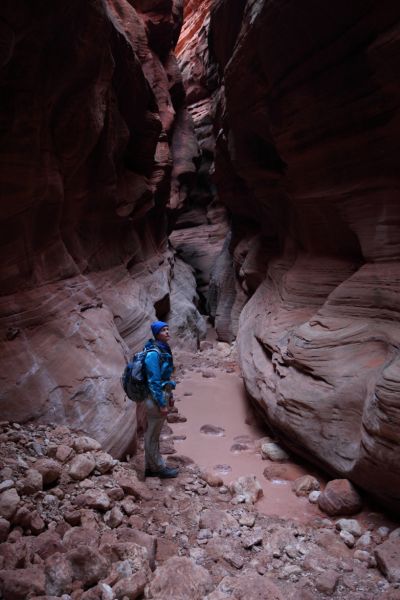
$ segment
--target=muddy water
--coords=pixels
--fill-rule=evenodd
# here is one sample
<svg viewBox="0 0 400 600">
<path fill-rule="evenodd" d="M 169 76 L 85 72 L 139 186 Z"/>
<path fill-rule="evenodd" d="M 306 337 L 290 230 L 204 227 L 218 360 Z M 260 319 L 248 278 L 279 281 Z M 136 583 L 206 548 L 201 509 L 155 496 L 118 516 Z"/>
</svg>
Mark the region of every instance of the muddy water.
<svg viewBox="0 0 400 600">
<path fill-rule="evenodd" d="M 220 474 L 226 484 L 243 475 L 254 474 L 263 487 L 264 497 L 256 503 L 258 510 L 266 514 L 308 522 L 319 516 L 323 516 L 315 505 L 310 504 L 307 498 L 299 498 L 291 491 L 291 484 L 294 479 L 310 472 L 300 465 L 292 462 L 281 464 L 262 459 L 257 441 L 266 435 L 258 429 L 251 415 L 245 395 L 242 381 L 238 374 L 215 370 L 215 377 L 207 378 L 196 372 L 189 372 L 183 377 L 176 394 L 178 411 L 187 418 L 187 422 L 172 424 L 177 452 L 190 457 L 201 467 Z M 267 468 L 273 471 L 273 478 L 269 481 L 262 473 Z M 180 440 L 180 436 L 187 438 Z"/>
</svg>

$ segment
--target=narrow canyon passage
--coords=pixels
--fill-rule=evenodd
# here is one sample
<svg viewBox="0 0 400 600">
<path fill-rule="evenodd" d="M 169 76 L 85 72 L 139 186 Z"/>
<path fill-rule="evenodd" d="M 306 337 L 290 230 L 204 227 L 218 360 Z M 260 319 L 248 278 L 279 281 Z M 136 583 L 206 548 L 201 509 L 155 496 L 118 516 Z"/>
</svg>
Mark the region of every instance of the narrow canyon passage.
<svg viewBox="0 0 400 600">
<path fill-rule="evenodd" d="M 0 1 L 0 196 L 0 600 L 400 600 L 400 212 L 399 208 L 400 102 L 400 3 L 396 0 L 338 2 L 271 0 L 32 0 Z M 174 470 L 145 470 L 142 441 L 144 406 L 126 396 L 120 382 L 128 361 L 148 342 L 155 319 L 169 324 L 176 367 L 176 403 L 162 432 L 161 450 Z"/>
</svg>

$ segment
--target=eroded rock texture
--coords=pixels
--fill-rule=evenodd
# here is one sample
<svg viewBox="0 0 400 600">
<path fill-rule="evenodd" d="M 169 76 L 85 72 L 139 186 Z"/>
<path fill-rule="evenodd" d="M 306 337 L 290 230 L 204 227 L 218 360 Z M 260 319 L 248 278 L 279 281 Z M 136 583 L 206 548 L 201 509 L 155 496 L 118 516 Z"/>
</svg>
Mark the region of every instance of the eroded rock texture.
<svg viewBox="0 0 400 600">
<path fill-rule="evenodd" d="M 173 329 L 191 326 L 193 344 L 203 323 L 192 303 L 194 287 L 179 298 L 172 282 L 174 269 L 182 273 L 183 268 L 168 248 L 166 211 L 171 184 L 173 132 L 177 128 L 174 101 L 184 93 L 173 51 L 181 27 L 182 7 L 180 0 L 164 2 L 114 0 L 82 2 L 75 0 L 34 3 L 22 1 L 2 3 L 0 10 L 1 120 L 2 139 L 0 165 L 2 192 L 0 231 L 1 259 L 0 323 L 1 327 L 0 361 L 1 383 L 0 409 L 2 418 L 21 421 L 36 420 L 61 422 L 89 433 L 103 444 L 104 448 L 119 456 L 133 445 L 136 428 L 136 407 L 125 399 L 118 380 L 128 351 L 137 350 L 149 335 L 149 322 L 152 318 L 173 316 Z"/>
<path fill-rule="evenodd" d="M 184 5 L 184 22 L 176 51 L 186 93 L 186 101 L 178 116 L 180 127 L 174 135 L 173 151 L 174 155 L 173 186 L 169 208 L 174 216 L 174 230 L 170 236 L 171 243 L 183 259 L 194 268 L 198 287 L 203 302 L 207 303 L 211 316 L 215 317 L 214 305 L 208 300 L 208 290 L 216 259 L 228 230 L 226 211 L 223 205 L 219 202 L 210 172 L 214 162 L 215 150 L 214 119 L 216 103 L 215 98 L 218 93 L 215 65 L 210 59 L 208 45 L 210 0 L 201 3 L 197 1 L 189 0 Z M 191 159 L 192 169 L 191 173 L 187 163 Z"/>
<path fill-rule="evenodd" d="M 222 92 L 217 110 L 219 116 L 215 176 L 219 194 L 233 214 L 232 239 L 236 270 L 242 291 L 251 296 L 240 317 L 238 341 L 246 386 L 267 420 L 293 449 L 369 490 L 393 508 L 400 509 L 400 331 L 399 322 L 400 272 L 399 141 L 400 137 L 398 69 L 400 44 L 398 4 L 390 1 L 325 4 L 314 0 L 305 3 L 259 1 L 230 3 L 226 0 L 214 1 L 211 16 L 211 49 L 217 61 Z M 232 322 L 232 302 L 225 317 Z"/>
</svg>

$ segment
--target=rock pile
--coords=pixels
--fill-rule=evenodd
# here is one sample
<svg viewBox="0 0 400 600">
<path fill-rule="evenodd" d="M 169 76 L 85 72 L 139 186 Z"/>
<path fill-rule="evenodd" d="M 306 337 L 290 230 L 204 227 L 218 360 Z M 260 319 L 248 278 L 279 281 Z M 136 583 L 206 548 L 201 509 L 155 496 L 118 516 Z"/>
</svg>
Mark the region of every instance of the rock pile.
<svg viewBox="0 0 400 600">
<path fill-rule="evenodd" d="M 249 502 L 240 504 L 220 478 L 204 472 L 177 454 L 172 459 L 182 466 L 177 481 L 149 479 L 144 482 L 140 458 L 124 463 L 113 459 L 92 439 L 59 426 L 35 426 L 1 422 L 0 543 L 0 592 L 2 600 L 133 600 L 137 598 L 220 600 L 227 598 L 276 598 L 301 599 L 330 597 L 363 600 L 376 597 L 391 598 L 399 584 L 398 530 L 376 529 L 352 519 L 341 519 L 335 523 L 329 519 L 320 519 L 310 526 L 258 514 L 253 503 L 258 482 L 244 478 L 232 485 L 232 493 L 245 495 Z M 353 536 L 354 549 L 342 537 L 343 533 Z M 377 564 L 386 578 L 378 571 Z"/>
</svg>

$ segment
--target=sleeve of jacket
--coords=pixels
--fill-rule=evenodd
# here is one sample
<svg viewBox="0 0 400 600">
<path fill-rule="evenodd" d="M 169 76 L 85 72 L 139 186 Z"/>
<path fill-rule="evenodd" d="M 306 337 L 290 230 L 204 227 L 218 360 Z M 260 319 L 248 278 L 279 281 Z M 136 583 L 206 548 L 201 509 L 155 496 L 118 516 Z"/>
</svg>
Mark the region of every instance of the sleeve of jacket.
<svg viewBox="0 0 400 600">
<path fill-rule="evenodd" d="M 166 402 L 162 387 L 160 363 L 159 355 L 157 351 L 151 351 L 147 353 L 145 359 L 145 363 L 147 378 L 148 385 L 151 395 L 153 399 L 159 407 L 166 407 Z"/>
</svg>

